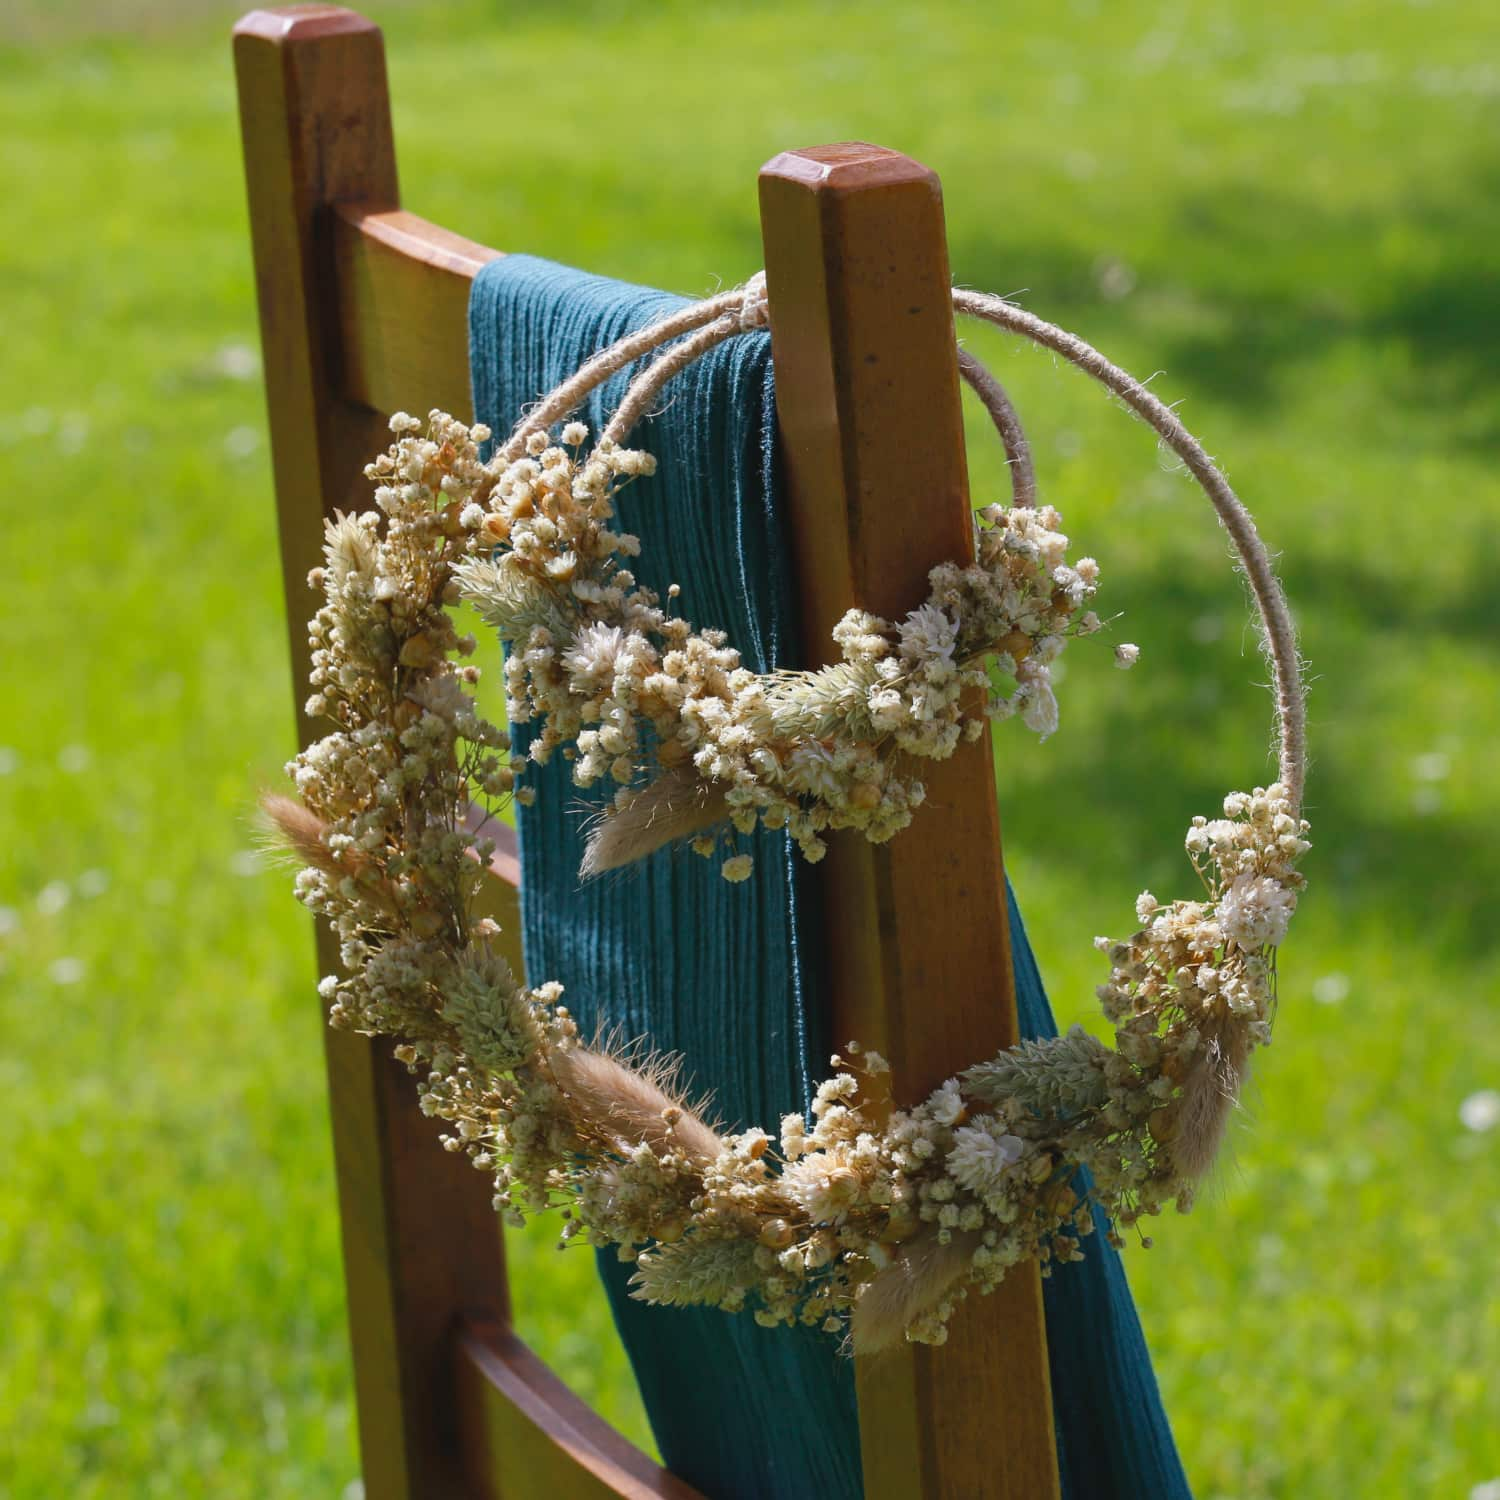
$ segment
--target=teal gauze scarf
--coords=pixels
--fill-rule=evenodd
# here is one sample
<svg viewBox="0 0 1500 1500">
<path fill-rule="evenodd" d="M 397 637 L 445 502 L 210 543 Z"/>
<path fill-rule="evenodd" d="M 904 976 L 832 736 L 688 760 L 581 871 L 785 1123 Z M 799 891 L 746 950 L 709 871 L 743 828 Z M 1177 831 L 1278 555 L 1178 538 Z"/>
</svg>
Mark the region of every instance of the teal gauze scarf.
<svg viewBox="0 0 1500 1500">
<path fill-rule="evenodd" d="M 710 1091 L 728 1128 L 775 1127 L 784 1113 L 806 1109 L 833 1047 L 815 982 L 824 946 L 814 883 L 783 834 L 759 830 L 743 846 L 756 857 L 750 880 L 730 886 L 712 862 L 672 849 L 585 885 L 578 878 L 586 820 L 613 788 L 577 789 L 561 756 L 536 774 L 536 805 L 518 810 L 524 950 L 528 976 L 560 980 L 586 1034 L 600 1022 L 687 1058 L 691 1086 Z M 815 1330 L 761 1329 L 748 1315 L 644 1306 L 627 1296 L 628 1268 L 606 1250 L 598 1262 L 665 1464 L 715 1500 L 856 1500 L 863 1494 L 853 1369 L 832 1338 Z M 675 581 L 692 622 L 722 628 L 753 671 L 795 664 L 796 618 L 777 453 L 770 338 L 759 332 L 724 343 L 672 382 L 664 411 L 631 439 L 659 458 L 659 474 L 623 494 L 621 526 L 642 539 L 637 577 L 662 594 Z M 1059 1459 L 1066 1500 L 1190 1500 L 1118 1255 L 1099 1235 L 1088 1241 L 1085 1261 L 1059 1268 L 1044 1286 Z M 504 434 L 535 400 L 609 343 L 681 306 L 683 300 L 522 255 L 490 262 L 475 280 L 470 303 L 470 363 L 476 418 Z M 1050 1008 L 1012 894 L 1010 916 L 1021 1029 L 1029 1037 L 1055 1034 Z M 624 391 L 624 374 L 597 391 L 580 415 L 597 434 Z"/>
</svg>

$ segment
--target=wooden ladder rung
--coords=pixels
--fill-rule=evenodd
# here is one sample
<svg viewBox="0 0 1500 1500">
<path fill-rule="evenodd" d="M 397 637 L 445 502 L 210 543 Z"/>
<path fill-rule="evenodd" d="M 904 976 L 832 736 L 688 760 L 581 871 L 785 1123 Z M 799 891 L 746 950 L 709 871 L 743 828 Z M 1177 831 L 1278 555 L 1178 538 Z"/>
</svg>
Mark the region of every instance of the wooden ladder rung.
<svg viewBox="0 0 1500 1500">
<path fill-rule="evenodd" d="M 457 1339 L 457 1384 L 467 1472 L 474 1479 L 476 1500 L 703 1500 L 700 1492 L 658 1465 L 589 1409 L 517 1336 L 498 1321 L 484 1319 L 465 1322 Z"/>
</svg>

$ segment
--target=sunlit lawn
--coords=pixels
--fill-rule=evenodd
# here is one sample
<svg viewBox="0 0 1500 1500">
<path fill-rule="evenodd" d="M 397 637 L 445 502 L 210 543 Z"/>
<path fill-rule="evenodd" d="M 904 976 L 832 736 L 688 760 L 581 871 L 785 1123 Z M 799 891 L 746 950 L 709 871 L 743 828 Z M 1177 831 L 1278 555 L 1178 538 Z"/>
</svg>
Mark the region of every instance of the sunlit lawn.
<svg viewBox="0 0 1500 1500">
<path fill-rule="evenodd" d="M 944 173 L 955 274 L 1067 321 L 1180 400 L 1281 548 L 1313 675 L 1312 890 L 1284 959 L 1278 1044 L 1259 1073 L 1232 1163 L 1195 1217 L 1166 1226 L 1130 1269 L 1185 1459 L 1199 1497 L 1461 1496 L 1500 1473 L 1500 1132 L 1467 1129 L 1460 1103 L 1500 1084 L 1496 941 L 1500 438 L 1500 154 L 1492 8 L 1486 4 L 1053 4 L 572 8 L 567 22 L 523 9 L 414 5 L 386 19 L 407 205 L 481 239 L 692 292 L 756 268 L 755 167 L 784 146 L 860 136 L 908 149 Z M 234 12 L 177 5 L 97 40 L 86 15 L 26 6 L 25 44 L 0 49 L 6 215 L 0 242 L 0 450 L 6 467 L 0 718 L 0 1492 L 10 1497 L 338 1495 L 358 1474 L 309 931 L 279 875 L 255 859 L 249 806 L 289 749 L 292 726 L 226 25 Z M 1176 830 L 1230 787 L 1264 777 L 1268 697 L 1221 538 L 1202 503 L 1134 425 L 1046 358 L 977 338 L 1001 366 L 1032 425 L 1046 490 L 1105 568 L 1106 598 L 1145 654 L 1129 677 L 1083 647 L 1072 653 L 1061 734 L 1040 749 L 1013 725 L 998 742 L 1009 861 L 1063 1019 L 1087 1016 L 1099 969 L 1088 939 L 1126 923 L 1136 889 L 1186 890 Z M 637 1436 L 641 1420 L 583 1255 L 554 1256 L 546 1232 L 517 1246 L 523 1328 L 586 1394 Z M 975 428 L 976 494 L 995 491 L 997 455 Z"/>
</svg>

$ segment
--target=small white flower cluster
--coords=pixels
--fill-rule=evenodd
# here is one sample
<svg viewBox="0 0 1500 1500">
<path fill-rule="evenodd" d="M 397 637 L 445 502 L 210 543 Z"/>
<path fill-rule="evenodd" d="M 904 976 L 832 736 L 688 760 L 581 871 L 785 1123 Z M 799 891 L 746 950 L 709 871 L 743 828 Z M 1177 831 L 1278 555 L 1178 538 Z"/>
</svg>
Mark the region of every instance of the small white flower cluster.
<svg viewBox="0 0 1500 1500">
<path fill-rule="evenodd" d="M 486 847 L 462 822 L 468 804 L 520 793 L 506 735 L 480 718 L 466 689 L 478 678 L 445 608 L 466 591 L 509 640 L 512 711 L 543 720 L 534 755 L 575 754 L 578 779 L 634 780 L 646 744 L 668 771 L 727 783 L 723 806 L 736 827 L 785 824 L 813 856 L 829 826 L 887 838 L 921 798 L 902 757 L 940 758 L 980 722 L 963 703 L 998 667 L 1015 686 L 985 695 L 991 716 L 1017 711 L 1043 733 L 1056 723 L 1047 670 L 1067 634 L 1098 628 L 1082 607 L 1095 585 L 1092 562 L 1068 568 L 1055 512 L 986 512 L 973 565 L 935 568 L 931 598 L 899 624 L 852 612 L 835 633 L 844 659 L 821 672 L 756 678 L 719 635 L 669 617 L 619 562 L 635 544 L 608 527 L 617 485 L 650 467 L 643 457 L 604 444 L 584 461 L 539 439 L 528 458 L 494 473 L 477 460 L 486 433 L 434 413 L 425 426 L 398 416 L 396 447 L 369 467 L 380 511 L 330 522 L 326 565 L 311 576 L 327 600 L 310 625 L 313 665 L 308 710 L 334 727 L 289 766 L 302 800 L 269 799 L 268 808 L 303 865 L 297 893 L 337 931 L 346 975 L 322 981 L 333 1024 L 396 1036 L 427 1113 L 449 1123 L 443 1143 L 492 1176 L 496 1207 L 510 1219 L 561 1206 L 564 1239 L 614 1245 L 636 1265 L 633 1294 L 649 1302 L 752 1310 L 760 1323 L 852 1327 L 855 1348 L 878 1348 L 895 1336 L 941 1343 L 956 1302 L 994 1287 L 1022 1259 L 1076 1260 L 1100 1205 L 1123 1227 L 1174 1199 L 1183 1208 L 1211 1158 L 1248 1051 L 1269 1038 L 1276 947 L 1297 900 L 1305 829 L 1280 785 L 1227 799 L 1222 820 L 1195 819 L 1186 842 L 1209 899 L 1162 906 L 1147 892 L 1136 906 L 1140 930 L 1108 950 L 1113 970 L 1099 997 L 1117 1032 L 1113 1049 L 1082 1032 L 1018 1045 L 946 1082 L 914 1109 L 890 1110 L 884 1060 L 851 1043 L 805 1116 L 788 1114 L 775 1141 L 759 1128 L 723 1136 L 681 1095 L 672 1066 L 583 1044 L 555 983 L 524 989 L 490 945 L 496 928 L 473 912 Z M 725 862 L 729 880 L 750 874 L 749 855 Z"/>
<path fill-rule="evenodd" d="M 311 856 L 297 882 L 300 899 L 333 922 L 350 978 L 326 985 L 335 1023 L 399 1033 L 420 999 L 431 941 L 467 938 L 467 902 L 479 872 L 458 821 L 470 797 L 497 799 L 510 795 L 514 780 L 506 733 L 482 719 L 466 689 L 478 679 L 478 668 L 452 662 L 474 652 L 474 637 L 458 638 L 447 606 L 458 598 L 450 568 L 463 549 L 457 511 L 480 473 L 477 444 L 488 435 L 435 416 L 422 438 L 416 420 L 399 416 L 391 425 L 404 436 L 398 450 L 368 466 L 380 511 L 336 518 L 327 527 L 326 563 L 309 577 L 328 600 L 309 624 L 312 692 L 305 711 L 336 726 L 287 767 L 317 833 L 286 831 L 298 852 Z"/>
<path fill-rule="evenodd" d="M 653 471 L 650 457 L 604 441 L 584 456 L 585 429 L 574 422 L 556 445 L 535 433 L 527 455 L 493 474 L 486 509 L 475 503 L 462 512 L 482 546 L 457 572 L 462 589 L 511 649 L 506 671 L 511 723 L 541 720 L 531 755 L 542 763 L 561 747 L 580 786 L 618 782 L 614 813 L 629 811 L 654 775 L 697 787 L 697 796 L 678 798 L 683 818 L 665 817 L 660 789 L 647 789 L 655 842 L 692 835 L 698 851 L 710 855 L 721 842 L 711 824 L 748 834 L 757 824 L 787 829 L 809 861 L 823 857 L 826 831 L 851 828 L 880 843 L 906 826 L 926 795 L 918 763 L 949 757 L 962 738 L 978 738 L 986 719 L 1015 714 L 1044 737 L 1058 726 L 1049 668 L 1070 636 L 1100 629 L 1098 617 L 1084 608 L 1096 589 L 1098 565 L 1088 557 L 1069 567 L 1059 514 L 1050 507 L 985 510 L 976 526 L 976 562 L 933 569 L 929 599 L 899 623 L 852 609 L 832 632 L 843 659 L 822 670 L 757 674 L 747 670 L 720 630 L 695 630 L 638 584 L 624 562 L 640 551 L 636 537 L 613 530 L 614 496 L 625 482 Z M 750 874 L 749 856 L 730 852 L 722 871 L 732 881 Z M 636 842 L 626 858 L 655 846 Z"/>
</svg>

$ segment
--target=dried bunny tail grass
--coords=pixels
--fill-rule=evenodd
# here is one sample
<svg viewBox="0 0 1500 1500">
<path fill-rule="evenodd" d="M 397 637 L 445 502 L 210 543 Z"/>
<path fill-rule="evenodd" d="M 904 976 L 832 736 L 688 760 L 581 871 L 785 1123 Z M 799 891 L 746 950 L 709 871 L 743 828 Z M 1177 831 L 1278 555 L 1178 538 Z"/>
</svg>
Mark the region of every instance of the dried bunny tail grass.
<svg viewBox="0 0 1500 1500">
<path fill-rule="evenodd" d="M 261 795 L 260 804 L 262 826 L 272 847 L 294 856 L 301 862 L 333 875 L 348 874 L 348 867 L 336 862 L 324 841 L 326 826 L 320 818 L 298 801 L 282 795 L 268 792 Z"/>
<path fill-rule="evenodd" d="M 388 916 L 397 912 L 399 907 L 389 881 L 367 878 L 371 869 L 370 862 L 359 850 L 351 848 L 337 859 L 324 841 L 328 826 L 316 814 L 297 801 L 278 794 L 266 793 L 260 797 L 261 823 L 269 849 L 285 854 L 301 865 L 313 867 L 336 880 L 351 876 L 360 882 L 366 898 Z"/>
<path fill-rule="evenodd" d="M 850 1324 L 851 1345 L 854 1355 L 874 1355 L 900 1344 L 913 1324 L 937 1309 L 968 1270 L 981 1238 L 977 1232 L 955 1234 L 947 1244 L 940 1243 L 935 1233 L 928 1233 L 902 1247 L 890 1263 L 865 1286 L 853 1311 Z"/>
<path fill-rule="evenodd" d="M 590 831 L 579 873 L 586 879 L 625 866 L 669 844 L 695 835 L 726 820 L 730 811 L 722 793 L 697 776 L 690 765 L 670 769 L 603 815 Z"/>
<path fill-rule="evenodd" d="M 681 1151 L 705 1170 L 718 1158 L 723 1141 L 676 1089 L 678 1062 L 654 1057 L 630 1062 L 603 1050 L 580 1046 L 550 1052 L 548 1061 L 556 1082 L 567 1096 L 581 1124 L 600 1135 L 632 1145 L 643 1143 L 662 1151 Z"/>
<path fill-rule="evenodd" d="M 1230 1021 L 1206 1036 L 1203 1050 L 1183 1080 L 1183 1091 L 1176 1107 L 1176 1130 L 1169 1147 L 1172 1164 L 1180 1174 L 1193 1182 L 1202 1177 L 1213 1165 L 1238 1099 L 1251 1044 L 1245 1026 Z"/>
</svg>

